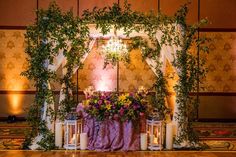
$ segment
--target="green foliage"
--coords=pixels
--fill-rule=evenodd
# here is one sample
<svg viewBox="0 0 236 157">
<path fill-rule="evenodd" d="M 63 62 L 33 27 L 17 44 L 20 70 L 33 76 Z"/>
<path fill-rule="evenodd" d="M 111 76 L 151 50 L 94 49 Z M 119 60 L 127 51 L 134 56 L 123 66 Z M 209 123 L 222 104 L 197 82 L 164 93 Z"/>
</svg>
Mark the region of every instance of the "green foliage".
<svg viewBox="0 0 236 157">
<path fill-rule="evenodd" d="M 204 68 L 203 69 L 204 62 L 200 61 L 197 55 L 190 52 L 190 47 L 195 45 L 199 48 L 200 52 L 208 52 L 208 47 L 199 45 L 204 43 L 209 39 L 203 38 L 196 39 L 195 37 L 199 27 L 207 22 L 206 20 L 201 20 L 199 24 L 193 25 L 186 25 L 186 15 L 188 11 L 186 4 L 175 14 L 176 18 L 182 27 L 182 41 L 179 45 L 182 49 L 176 51 L 176 55 L 173 64 L 179 71 L 178 72 L 179 79 L 177 83 L 174 88 L 176 92 L 176 101 L 179 105 L 178 108 L 179 112 L 175 118 L 179 121 L 179 127 L 181 128 L 181 132 L 179 132 L 175 143 L 179 144 L 184 141 L 187 141 L 194 145 L 198 140 L 198 138 L 192 127 L 192 122 L 194 121 L 195 117 L 196 110 L 198 106 L 199 101 L 194 97 L 189 95 L 190 92 L 197 92 L 198 85 L 200 78 L 204 77 L 206 72 Z"/>
<path fill-rule="evenodd" d="M 95 24 L 97 28 L 101 28 L 101 33 L 106 34 L 113 28 L 116 30 L 123 29 L 127 37 L 133 32 L 143 32 L 147 34 L 150 42 L 138 36 L 131 39 L 130 50 L 137 48 L 142 50 L 143 59 L 147 58 L 151 58 L 157 63 L 155 68 L 157 76 L 156 82 L 153 86 L 156 92 L 155 98 L 157 106 L 153 106 L 158 109 L 163 116 L 168 110 L 165 105 L 165 99 L 167 95 L 166 80 L 161 70 L 160 53 L 162 46 L 167 45 L 174 45 L 178 47 L 173 65 L 178 69 L 179 80 L 175 88 L 177 99 L 179 106 L 179 113 L 176 118 L 179 120 L 182 133 L 178 135 L 177 140 L 180 143 L 185 140 L 192 142 L 196 141 L 196 137 L 193 133 L 191 125 L 197 101 L 188 95 L 189 93 L 196 90 L 201 77 L 205 75 L 205 70 L 201 66 L 205 63 L 198 60 L 197 56 L 190 53 L 189 50 L 194 42 L 200 50 L 207 51 L 208 47 L 200 46 L 207 41 L 204 38 L 194 39 L 194 36 L 200 24 L 206 22 L 204 20 L 199 24 L 190 26 L 186 24 L 187 4 L 182 7 L 173 17 L 166 16 L 159 12 L 157 16 L 153 13 L 147 14 L 132 11 L 129 4 L 125 0 L 125 8 L 121 9 L 117 3 L 111 7 L 99 9 L 95 8 L 91 12 L 88 10 L 84 11 L 82 18 L 74 18 L 71 12 L 63 14 L 54 2 L 49 6 L 48 10 L 40 10 L 37 12 L 38 16 L 38 21 L 33 25 L 28 27 L 25 37 L 27 45 L 26 52 L 29 56 L 28 60 L 29 66 L 28 70 L 23 73 L 23 75 L 34 81 L 37 93 L 35 101 L 31 106 L 29 110 L 28 118 L 34 129 L 38 130 L 44 137 L 39 143 L 42 149 L 48 150 L 54 148 L 53 142 L 54 136 L 46 127 L 45 122 L 40 119 L 41 111 L 45 101 L 49 104 L 53 102 L 53 94 L 48 86 L 48 82 L 59 80 L 63 85 L 63 91 L 65 95 L 65 99 L 59 104 L 59 109 L 56 116 L 63 120 L 66 114 L 76 105 L 71 92 L 76 88 L 72 81 L 72 77 L 74 68 L 83 66 L 80 61 L 87 50 L 87 44 L 89 41 L 89 31 L 88 24 Z M 58 55 L 59 49 L 67 59 L 66 65 L 62 68 L 66 68 L 66 73 L 63 78 L 57 78 L 54 72 L 48 69 L 48 64 L 53 64 L 53 58 Z M 160 41 L 156 37 L 157 32 L 162 34 Z M 48 112 L 49 115 L 55 115 L 53 109 L 47 109 L 53 112 Z"/>
<path fill-rule="evenodd" d="M 46 123 L 45 121 L 41 121 L 40 123 L 40 127 L 39 132 L 41 132 L 43 137 L 42 136 L 41 142 L 40 140 L 37 144 L 41 147 L 38 148 L 41 149 L 45 150 L 45 151 L 54 149 L 56 148 L 55 143 L 55 138 L 54 133 L 53 133 L 47 128 Z"/>
<path fill-rule="evenodd" d="M 87 26 L 83 24 L 81 20 L 73 17 L 72 12 L 62 13 L 55 3 L 51 3 L 48 10 L 41 10 L 37 11 L 38 18 L 37 22 L 33 25 L 28 27 L 25 36 L 27 45 L 26 52 L 28 55 L 28 62 L 29 66 L 27 70 L 21 74 L 25 76 L 29 79 L 34 81 L 36 89 L 36 93 L 35 102 L 30 106 L 28 114 L 28 121 L 31 125 L 33 127 L 33 131 L 36 131 L 43 136 L 42 140 L 38 143 L 42 149 L 46 150 L 55 148 L 54 145 L 54 137 L 53 133 L 45 127 L 45 121 L 42 121 L 40 115 L 45 101 L 49 104 L 53 103 L 53 93 L 47 84 L 52 81 L 61 80 L 61 83 L 65 85 L 63 91 L 65 94 L 66 99 L 60 103 L 57 117 L 62 118 L 70 111 L 72 106 L 75 106 L 75 101 L 74 101 L 70 91 L 74 89 L 74 84 L 72 83 L 72 79 L 73 69 L 77 66 L 81 66 L 80 59 L 84 54 L 87 49 L 85 44 L 87 38 L 88 30 Z M 65 67 L 67 71 L 66 75 L 62 78 L 57 78 L 54 71 L 51 71 L 48 67 L 48 65 L 53 63 L 54 57 L 58 55 L 59 51 L 62 51 L 67 60 Z M 50 120 L 54 120 L 56 115 L 53 109 L 49 107 L 46 113 L 53 118 Z"/>
</svg>

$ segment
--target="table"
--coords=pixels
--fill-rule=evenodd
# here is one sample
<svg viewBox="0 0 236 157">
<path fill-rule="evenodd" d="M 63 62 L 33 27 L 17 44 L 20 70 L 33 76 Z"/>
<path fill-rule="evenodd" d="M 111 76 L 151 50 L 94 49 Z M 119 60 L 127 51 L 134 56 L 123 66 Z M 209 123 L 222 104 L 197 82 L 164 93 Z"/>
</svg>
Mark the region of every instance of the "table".
<svg viewBox="0 0 236 157">
<path fill-rule="evenodd" d="M 88 149 L 90 150 L 103 151 L 114 151 L 118 150 L 125 151 L 135 151 L 140 150 L 140 135 L 139 122 L 137 125 L 135 122 L 129 121 L 123 122 L 115 120 L 109 120 L 99 121 L 83 112 L 84 121 L 84 125 L 83 132 L 86 132 L 88 135 Z M 82 111 L 82 107 L 79 107 L 79 110 L 77 107 L 77 111 Z"/>
<path fill-rule="evenodd" d="M 126 122 L 122 122 L 114 120 L 110 120 L 98 121 L 95 119 L 91 117 L 87 118 L 85 118 L 84 123 L 84 130 L 88 135 L 88 149 L 90 150 L 105 151 L 113 151 L 117 150 L 128 151 L 132 151 L 139 150 L 140 148 L 140 136 L 139 127 L 138 125 L 134 125 L 132 121 Z"/>
</svg>

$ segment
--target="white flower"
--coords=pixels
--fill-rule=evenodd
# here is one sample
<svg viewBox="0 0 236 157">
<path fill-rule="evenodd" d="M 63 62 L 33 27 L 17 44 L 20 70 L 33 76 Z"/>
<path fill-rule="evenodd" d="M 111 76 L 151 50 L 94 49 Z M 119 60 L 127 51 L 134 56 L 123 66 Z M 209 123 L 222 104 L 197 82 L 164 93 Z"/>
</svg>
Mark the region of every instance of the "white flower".
<svg viewBox="0 0 236 157">
<path fill-rule="evenodd" d="M 95 88 L 92 86 L 88 86 L 84 91 L 85 97 L 87 98 L 89 96 L 93 95 L 94 91 L 95 93 Z"/>
</svg>

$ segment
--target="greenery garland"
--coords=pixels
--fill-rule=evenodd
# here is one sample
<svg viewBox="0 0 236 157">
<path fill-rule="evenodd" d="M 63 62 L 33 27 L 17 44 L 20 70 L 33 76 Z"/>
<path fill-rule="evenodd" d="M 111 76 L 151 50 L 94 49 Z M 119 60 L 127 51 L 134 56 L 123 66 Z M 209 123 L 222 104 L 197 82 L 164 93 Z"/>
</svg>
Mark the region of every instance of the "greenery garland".
<svg viewBox="0 0 236 157">
<path fill-rule="evenodd" d="M 174 87 L 176 94 L 176 103 L 179 103 L 177 116 L 175 117 L 179 123 L 179 127 L 181 128 L 181 132 L 178 132 L 175 143 L 179 144 L 185 141 L 187 141 L 190 146 L 194 146 L 198 141 L 198 137 L 196 133 L 193 129 L 192 124 L 196 118 L 195 116 L 199 103 L 196 97 L 190 96 L 190 92 L 197 92 L 198 84 L 201 78 L 205 76 L 206 70 L 203 66 L 204 64 L 204 60 L 199 60 L 197 54 L 190 53 L 190 48 L 194 45 L 199 48 L 200 52 L 208 52 L 208 47 L 203 44 L 210 39 L 204 38 L 206 37 L 198 38 L 195 37 L 199 27 L 206 24 L 208 20 L 202 19 L 198 24 L 192 25 L 186 25 L 186 16 L 188 9 L 186 5 L 181 8 L 182 9 L 175 14 L 176 18 L 182 27 L 183 33 L 182 43 L 180 45 L 182 50 L 177 50 L 175 58 L 173 65 L 179 70 L 178 74 L 179 78 L 177 83 Z"/>
<path fill-rule="evenodd" d="M 47 114 L 51 116 L 53 121 L 57 118 L 64 119 L 66 114 L 70 112 L 72 108 L 76 104 L 70 91 L 74 89 L 74 85 L 72 79 L 73 69 L 77 66 L 81 66 L 80 59 L 84 54 L 87 49 L 86 46 L 86 41 L 88 33 L 88 29 L 79 18 L 74 18 L 72 12 L 62 13 L 55 3 L 51 3 L 48 10 L 41 10 L 37 11 L 38 19 L 34 25 L 28 27 L 25 36 L 27 44 L 26 52 L 28 55 L 28 59 L 29 67 L 25 72 L 21 73 L 29 79 L 34 81 L 36 89 L 35 103 L 30 106 L 28 114 L 28 121 L 33 128 L 31 135 L 25 143 L 29 145 L 30 144 L 29 140 L 38 133 L 43 136 L 42 140 L 38 142 L 40 149 L 49 150 L 55 148 L 54 134 L 46 127 L 46 122 L 41 119 L 41 111 L 44 106 L 45 101 L 49 104 L 53 103 L 53 91 L 48 87 L 49 82 L 60 80 L 61 84 L 64 84 L 63 91 L 65 95 L 65 99 L 59 104 L 57 115 L 53 108 L 48 108 Z M 62 68 L 66 68 L 66 73 L 63 78 L 57 78 L 55 72 L 48 69 L 48 65 L 53 63 L 54 57 L 58 55 L 59 50 L 61 50 L 67 59 L 67 64 Z"/>
<path fill-rule="evenodd" d="M 28 27 L 26 35 L 27 43 L 26 53 L 29 55 L 29 67 L 27 71 L 22 74 L 33 80 L 34 80 L 37 92 L 34 104 L 31 105 L 29 112 L 28 117 L 34 129 L 44 136 L 43 140 L 39 143 L 43 149 L 50 149 L 54 148 L 53 134 L 45 126 L 45 122 L 40 120 L 40 110 L 43 106 L 44 101 L 51 104 L 53 94 L 47 84 L 53 80 L 57 80 L 55 72 L 49 70 L 45 65 L 47 61 L 50 65 L 53 61 L 53 59 L 61 49 L 68 60 L 65 66 L 67 72 L 62 79 L 59 79 L 61 83 L 66 86 L 62 89 L 67 97 L 61 102 L 58 113 L 60 118 L 64 119 L 66 114 L 76 105 L 71 91 L 75 88 L 72 79 L 73 69 L 77 66 L 81 67 L 80 59 L 88 49 L 86 43 L 89 39 L 88 35 L 89 31 L 88 24 L 94 23 L 99 28 L 103 34 L 107 34 L 113 26 L 116 30 L 123 29 L 127 36 L 134 31 L 138 32 L 142 30 L 149 36 L 150 44 L 140 37 L 133 38 L 129 49 L 141 48 L 143 53 L 143 58 L 152 58 L 157 62 L 156 71 L 158 75 L 154 88 L 156 92 L 156 101 L 158 102 L 156 108 L 164 114 L 167 110 L 165 106 L 165 98 L 167 95 L 166 80 L 160 68 L 161 63 L 159 61 L 160 53 L 162 45 L 175 45 L 182 48 L 177 53 L 176 57 L 173 63 L 176 68 L 180 70 L 178 83 L 175 87 L 177 97 L 177 101 L 180 105 L 179 109 L 179 113 L 176 118 L 179 120 L 183 132 L 179 134 L 176 141 L 179 143 L 186 140 L 191 142 L 196 141 L 196 136 L 192 134 L 192 127 L 191 127 L 193 107 L 195 103 L 188 94 L 196 89 L 198 78 L 206 72 L 197 66 L 197 57 L 190 53 L 189 50 L 193 42 L 196 42 L 200 49 L 205 50 L 208 49 L 200 46 L 205 40 L 194 40 L 194 35 L 200 25 L 190 26 L 186 24 L 187 5 L 185 5 L 178 11 L 174 17 L 169 17 L 164 15 L 159 12 L 158 15 L 151 13 L 147 15 L 137 12 L 131 11 L 130 6 L 126 1 L 123 11 L 117 3 L 111 7 L 100 9 L 94 8 L 92 12 L 86 10 L 81 18 L 74 18 L 71 12 L 63 14 L 53 2 L 46 11 L 42 10 L 38 11 L 38 22 L 34 25 Z M 160 42 L 155 37 L 157 30 L 162 32 L 162 36 Z M 176 31 L 179 24 L 183 27 L 181 32 Z M 56 115 L 52 111 L 49 115 Z M 70 45 L 67 44 L 70 40 Z"/>
<path fill-rule="evenodd" d="M 174 118 L 178 119 L 180 127 L 182 131 L 176 138 L 176 143 L 179 144 L 184 141 L 188 141 L 190 144 L 194 144 L 198 139 L 192 128 L 192 123 L 194 119 L 193 114 L 196 110 L 198 101 L 194 98 L 189 96 L 190 92 L 196 92 L 196 89 L 201 77 L 203 77 L 206 71 L 203 67 L 205 61 L 198 61 L 197 55 L 192 54 L 190 51 L 191 46 L 195 43 L 203 52 L 208 52 L 208 48 L 202 45 L 209 39 L 203 38 L 195 38 L 194 36 L 200 26 L 207 23 L 206 19 L 201 20 L 197 25 L 187 25 L 186 20 L 186 16 L 188 12 L 187 4 L 183 5 L 176 13 L 175 16 L 171 17 L 165 15 L 159 12 L 157 16 L 152 13 L 145 15 L 138 12 L 134 12 L 130 9 L 130 5 L 125 2 L 125 7 L 122 11 L 118 4 L 115 4 L 111 7 L 100 9 L 94 8 L 92 12 L 86 10 L 83 15 L 83 18 L 91 23 L 95 23 L 97 28 L 100 28 L 103 34 L 107 34 L 113 26 L 116 29 L 123 29 L 127 37 L 133 31 L 138 32 L 142 30 L 149 36 L 149 40 L 151 40 L 151 45 L 146 41 L 140 37 L 132 38 L 130 49 L 138 48 L 142 49 L 143 58 L 151 58 L 155 60 L 157 64 L 156 69 L 156 73 L 158 74 L 156 83 L 153 85 L 156 92 L 155 100 L 159 103 L 154 107 L 159 110 L 162 115 L 169 111 L 165 104 L 166 104 L 165 99 L 167 95 L 167 90 L 165 77 L 160 69 L 162 63 L 159 62 L 160 53 L 162 45 L 174 45 L 180 48 L 182 50 L 177 50 L 175 59 L 172 64 L 179 70 L 178 72 L 179 79 L 177 84 L 174 88 L 176 92 L 176 100 L 179 105 L 178 109 L 179 113 Z M 155 36 L 158 30 L 162 32 L 160 43 Z"/>
</svg>

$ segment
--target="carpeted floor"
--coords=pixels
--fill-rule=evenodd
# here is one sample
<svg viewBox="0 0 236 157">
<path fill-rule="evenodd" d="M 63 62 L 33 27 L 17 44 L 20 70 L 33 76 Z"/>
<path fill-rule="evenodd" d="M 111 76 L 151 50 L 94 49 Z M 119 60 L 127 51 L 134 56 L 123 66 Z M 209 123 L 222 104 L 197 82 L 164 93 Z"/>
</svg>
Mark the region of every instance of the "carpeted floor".
<svg viewBox="0 0 236 157">
<path fill-rule="evenodd" d="M 196 130 L 198 134 L 200 139 L 205 140 L 236 140 L 236 123 L 219 123 L 201 122 L 197 122 L 193 125 L 195 132 Z"/>
<path fill-rule="evenodd" d="M 12 150 L 20 149 L 22 148 L 22 144 L 24 141 L 26 133 L 31 129 L 27 124 L 26 122 L 20 122 L 12 123 L 0 122 L 0 150 L 4 150 L 8 149 Z"/>
<path fill-rule="evenodd" d="M 236 151 L 236 123 L 195 123 L 194 125 L 194 129 L 198 132 L 200 139 L 200 141 L 208 146 L 207 150 L 226 151 L 224 150 L 231 151 Z M 30 129 L 26 122 L 9 123 L 1 122 L 0 123 L 0 150 L 13 150 L 20 149 L 22 148 L 22 144 L 24 141 L 25 135 Z"/>
</svg>

